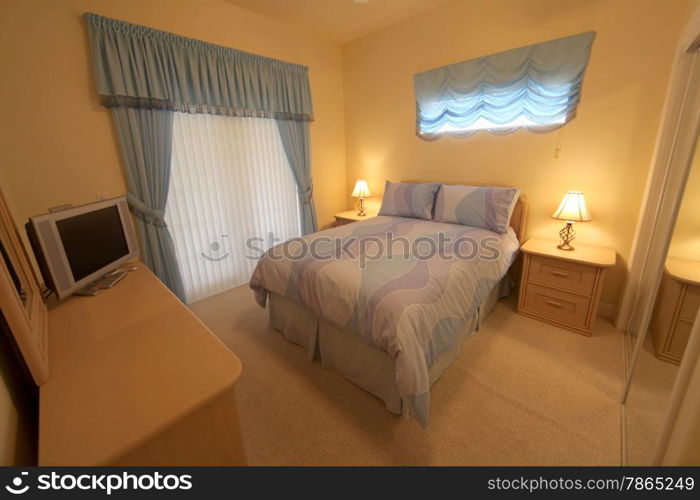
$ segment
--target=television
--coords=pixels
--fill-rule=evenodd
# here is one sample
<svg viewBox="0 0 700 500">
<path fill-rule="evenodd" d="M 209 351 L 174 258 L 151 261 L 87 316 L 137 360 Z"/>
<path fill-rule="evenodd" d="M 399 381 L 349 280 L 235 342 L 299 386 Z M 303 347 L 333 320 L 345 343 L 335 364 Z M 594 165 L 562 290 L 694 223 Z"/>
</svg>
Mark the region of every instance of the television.
<svg viewBox="0 0 700 500">
<path fill-rule="evenodd" d="M 137 241 L 125 197 L 118 197 L 80 206 L 67 208 L 30 218 L 26 226 L 29 238 L 46 285 L 53 290 L 59 299 L 65 298 L 121 266 L 138 255 Z"/>
</svg>

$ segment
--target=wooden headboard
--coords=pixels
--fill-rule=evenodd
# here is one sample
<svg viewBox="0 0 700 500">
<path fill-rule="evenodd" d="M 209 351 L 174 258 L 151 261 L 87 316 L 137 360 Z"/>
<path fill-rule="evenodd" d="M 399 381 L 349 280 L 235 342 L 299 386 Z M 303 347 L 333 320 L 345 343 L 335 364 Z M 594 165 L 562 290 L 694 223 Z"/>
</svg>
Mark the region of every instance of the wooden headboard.
<svg viewBox="0 0 700 500">
<path fill-rule="evenodd" d="M 521 246 L 524 242 L 527 222 L 527 204 L 520 197 L 517 201 L 512 214 L 509 225 L 514 229 L 517 238 Z"/>
</svg>

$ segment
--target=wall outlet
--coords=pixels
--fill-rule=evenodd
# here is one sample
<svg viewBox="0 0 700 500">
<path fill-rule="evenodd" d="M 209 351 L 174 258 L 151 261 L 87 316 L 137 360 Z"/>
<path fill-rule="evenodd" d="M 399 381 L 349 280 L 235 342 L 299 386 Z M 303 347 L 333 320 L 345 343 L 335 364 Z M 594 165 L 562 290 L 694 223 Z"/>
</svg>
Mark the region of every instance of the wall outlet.
<svg viewBox="0 0 700 500">
<path fill-rule="evenodd" d="M 109 196 L 107 192 L 105 191 L 100 191 L 96 193 L 97 197 L 97 200 L 104 200 L 108 198 Z"/>
</svg>

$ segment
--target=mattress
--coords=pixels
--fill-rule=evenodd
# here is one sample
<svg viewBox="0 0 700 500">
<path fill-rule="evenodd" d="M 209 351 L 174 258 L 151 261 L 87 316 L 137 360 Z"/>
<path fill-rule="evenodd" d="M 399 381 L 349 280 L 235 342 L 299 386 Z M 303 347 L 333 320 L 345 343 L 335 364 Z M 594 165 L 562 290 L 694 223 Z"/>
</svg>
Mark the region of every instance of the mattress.
<svg viewBox="0 0 700 500">
<path fill-rule="evenodd" d="M 369 347 L 386 353 L 394 362 L 394 377 L 400 398 L 421 425 L 427 426 L 429 410 L 430 371 L 437 361 L 463 339 L 463 333 L 474 320 L 480 305 L 505 275 L 517 254 L 519 245 L 512 228 L 502 235 L 485 229 L 409 218 L 379 216 L 368 220 L 315 233 L 273 247 L 260 259 L 250 281 L 258 302 L 263 308 L 272 292 L 302 307 L 324 322 L 360 339 Z"/>
</svg>

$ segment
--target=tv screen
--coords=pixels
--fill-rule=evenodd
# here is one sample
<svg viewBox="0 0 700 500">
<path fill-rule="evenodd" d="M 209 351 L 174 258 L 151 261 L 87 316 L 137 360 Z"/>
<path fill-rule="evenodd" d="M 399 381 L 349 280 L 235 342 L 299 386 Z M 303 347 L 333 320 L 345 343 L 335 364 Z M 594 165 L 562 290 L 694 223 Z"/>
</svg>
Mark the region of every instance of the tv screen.
<svg viewBox="0 0 700 500">
<path fill-rule="evenodd" d="M 104 208 L 56 221 L 56 225 L 73 277 L 76 282 L 122 257 L 130 253 L 122 225 L 118 207 L 114 205 Z"/>
</svg>

